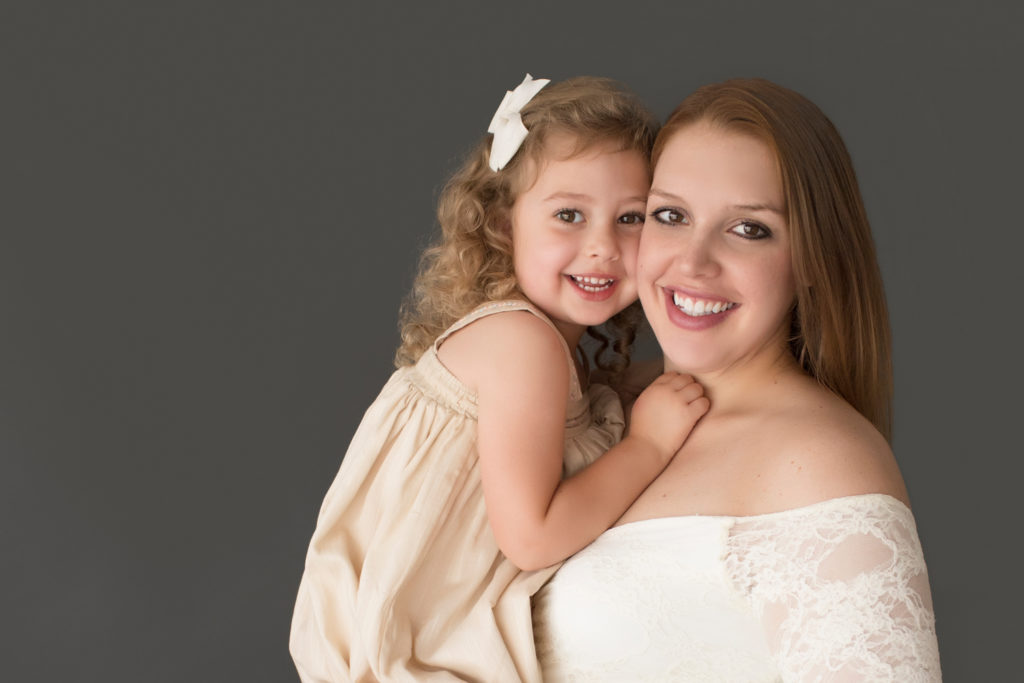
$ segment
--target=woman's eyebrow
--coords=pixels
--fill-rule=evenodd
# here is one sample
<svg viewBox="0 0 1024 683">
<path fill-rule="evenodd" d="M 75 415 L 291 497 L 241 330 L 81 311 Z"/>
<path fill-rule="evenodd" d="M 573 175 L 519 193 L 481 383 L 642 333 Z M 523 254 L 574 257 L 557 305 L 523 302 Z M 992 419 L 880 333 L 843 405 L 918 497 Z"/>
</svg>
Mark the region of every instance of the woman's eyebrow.
<svg viewBox="0 0 1024 683">
<path fill-rule="evenodd" d="M 734 204 L 730 208 L 746 211 L 767 211 L 775 213 L 779 215 L 784 215 L 784 211 L 772 204 L 766 203 L 744 203 L 742 204 Z M 683 198 L 672 193 L 656 188 L 652 188 L 648 197 L 656 197 L 678 203 L 684 203 Z"/>
<path fill-rule="evenodd" d="M 773 205 L 765 203 L 759 203 L 755 204 L 743 204 L 733 205 L 733 208 L 748 211 L 767 211 L 782 215 L 783 211 Z"/>
<path fill-rule="evenodd" d="M 649 197 L 656 196 L 660 198 L 680 203 L 684 202 L 682 198 L 669 192 L 652 187 L 649 193 Z"/>
</svg>

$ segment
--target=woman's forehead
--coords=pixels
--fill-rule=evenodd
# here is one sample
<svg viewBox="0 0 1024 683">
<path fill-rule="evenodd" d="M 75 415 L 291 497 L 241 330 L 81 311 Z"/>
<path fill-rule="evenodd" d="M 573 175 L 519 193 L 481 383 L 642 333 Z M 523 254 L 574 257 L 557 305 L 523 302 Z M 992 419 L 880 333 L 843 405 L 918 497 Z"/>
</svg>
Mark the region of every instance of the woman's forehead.
<svg viewBox="0 0 1024 683">
<path fill-rule="evenodd" d="M 780 211 L 784 202 L 781 176 L 775 154 L 768 145 L 753 135 L 716 126 L 694 124 L 679 130 L 666 144 L 654 169 L 652 193 L 667 196 L 698 195 L 702 198 L 727 198 L 729 202 L 744 206 L 768 207 Z"/>
</svg>

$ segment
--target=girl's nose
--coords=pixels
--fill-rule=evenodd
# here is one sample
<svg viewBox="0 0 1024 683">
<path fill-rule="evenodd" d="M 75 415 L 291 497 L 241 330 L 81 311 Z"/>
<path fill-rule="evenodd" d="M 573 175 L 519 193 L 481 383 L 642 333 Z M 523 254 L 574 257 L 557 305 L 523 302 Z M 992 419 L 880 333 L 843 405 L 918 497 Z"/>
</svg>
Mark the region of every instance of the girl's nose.
<svg viewBox="0 0 1024 683">
<path fill-rule="evenodd" d="M 587 239 L 584 246 L 585 253 L 588 257 L 596 259 L 600 261 L 613 261 L 618 259 L 620 255 L 620 249 L 614 233 L 614 228 L 610 229 L 596 227 L 592 230 L 588 231 Z"/>
</svg>

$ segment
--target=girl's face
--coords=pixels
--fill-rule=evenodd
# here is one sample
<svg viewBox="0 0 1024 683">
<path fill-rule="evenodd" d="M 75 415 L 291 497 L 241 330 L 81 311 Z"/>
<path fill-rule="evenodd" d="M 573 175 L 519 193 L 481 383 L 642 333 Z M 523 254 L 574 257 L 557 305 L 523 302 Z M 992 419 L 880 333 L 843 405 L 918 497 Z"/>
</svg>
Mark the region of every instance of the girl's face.
<svg viewBox="0 0 1024 683">
<path fill-rule="evenodd" d="M 634 151 L 617 151 L 608 145 L 598 145 L 578 155 L 567 158 L 573 139 L 564 137 L 550 140 L 548 146 L 552 153 L 537 167 L 535 183 L 516 198 L 511 211 L 511 222 L 515 276 L 523 293 L 549 316 L 570 343 L 574 345 L 587 326 L 601 324 L 637 299 L 635 267 L 649 181 L 649 167 L 643 156 Z"/>
<path fill-rule="evenodd" d="M 790 233 L 780 175 L 773 152 L 766 144 L 749 135 L 698 122 L 677 131 L 664 148 L 654 172 L 639 255 L 638 272 L 640 299 L 670 368 L 695 373 L 714 373 L 763 358 L 773 363 L 785 348 L 795 291 L 790 252 Z"/>
</svg>

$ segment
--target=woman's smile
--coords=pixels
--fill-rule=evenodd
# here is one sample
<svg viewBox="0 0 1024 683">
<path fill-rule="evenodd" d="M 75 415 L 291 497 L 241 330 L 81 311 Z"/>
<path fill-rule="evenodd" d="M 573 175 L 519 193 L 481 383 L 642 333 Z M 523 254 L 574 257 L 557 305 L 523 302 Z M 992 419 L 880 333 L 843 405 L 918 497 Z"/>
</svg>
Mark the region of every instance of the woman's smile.
<svg viewBox="0 0 1024 683">
<path fill-rule="evenodd" d="M 678 131 L 664 148 L 657 165 L 648 202 L 648 215 L 641 238 L 638 265 L 639 293 L 645 312 L 672 368 L 694 373 L 716 372 L 765 355 L 775 359 L 785 343 L 795 292 L 781 179 L 773 152 L 759 138 L 700 122 Z"/>
<path fill-rule="evenodd" d="M 670 321 L 677 326 L 692 330 L 706 329 L 724 322 L 728 316 L 738 307 L 737 303 L 717 298 L 711 298 L 676 288 L 667 287 L 662 288 L 667 299 L 666 310 Z"/>
</svg>

